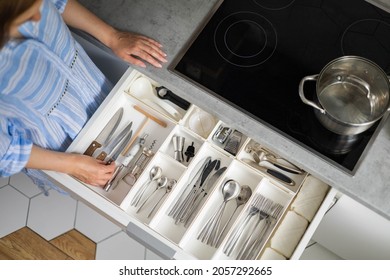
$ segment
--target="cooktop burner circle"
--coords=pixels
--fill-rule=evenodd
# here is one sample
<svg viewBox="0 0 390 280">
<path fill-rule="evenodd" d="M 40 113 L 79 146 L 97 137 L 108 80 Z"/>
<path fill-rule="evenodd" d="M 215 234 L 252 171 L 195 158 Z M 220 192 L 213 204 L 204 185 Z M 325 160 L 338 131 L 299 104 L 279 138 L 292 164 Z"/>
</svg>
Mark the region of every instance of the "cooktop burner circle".
<svg viewBox="0 0 390 280">
<path fill-rule="evenodd" d="M 363 19 L 354 22 L 348 26 L 342 34 L 341 43 L 341 48 L 343 55 L 354 55 L 364 57 L 376 63 L 386 71 L 390 71 L 390 42 L 388 38 L 390 37 L 390 25 L 389 23 L 379 19 Z"/>
<path fill-rule="evenodd" d="M 277 43 L 277 35 L 275 29 L 270 21 L 264 17 L 254 12 L 237 12 L 227 16 L 220 21 L 214 32 L 214 44 L 217 51 L 224 60 L 236 66 L 243 67 L 252 67 L 257 66 L 265 62 L 272 56 L 276 49 Z"/>
<path fill-rule="evenodd" d="M 254 0 L 255 3 L 259 6 L 265 9 L 270 10 L 281 10 L 286 8 L 292 5 L 295 1 L 296 0 L 281 0 L 277 1 L 273 0 Z"/>
<path fill-rule="evenodd" d="M 227 49 L 232 53 L 239 57 L 245 58 L 249 58 L 254 57 L 258 55 L 263 51 L 266 46 L 267 41 L 267 37 L 264 29 L 260 25 L 255 22 L 247 20 L 242 20 L 234 23 L 228 27 L 225 33 L 224 40 Z M 252 40 L 253 44 L 248 45 L 246 49 L 240 49 L 242 50 L 235 49 L 235 45 L 237 41 L 236 39 L 241 35 L 242 26 L 252 26 L 252 29 L 254 29 L 253 33 L 256 33 L 256 40 Z"/>
</svg>

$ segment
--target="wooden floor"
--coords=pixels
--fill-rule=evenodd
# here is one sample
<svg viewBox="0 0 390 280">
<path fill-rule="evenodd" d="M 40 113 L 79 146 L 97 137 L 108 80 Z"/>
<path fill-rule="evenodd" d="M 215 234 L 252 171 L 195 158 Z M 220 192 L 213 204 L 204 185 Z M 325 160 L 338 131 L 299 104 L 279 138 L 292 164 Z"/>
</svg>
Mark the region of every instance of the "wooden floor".
<svg viewBox="0 0 390 280">
<path fill-rule="evenodd" d="M 0 239 L 0 260 L 91 260 L 95 259 L 96 248 L 96 244 L 76 230 L 72 230 L 50 241 L 47 241 L 30 229 L 25 227 L 17 231 Z"/>
</svg>

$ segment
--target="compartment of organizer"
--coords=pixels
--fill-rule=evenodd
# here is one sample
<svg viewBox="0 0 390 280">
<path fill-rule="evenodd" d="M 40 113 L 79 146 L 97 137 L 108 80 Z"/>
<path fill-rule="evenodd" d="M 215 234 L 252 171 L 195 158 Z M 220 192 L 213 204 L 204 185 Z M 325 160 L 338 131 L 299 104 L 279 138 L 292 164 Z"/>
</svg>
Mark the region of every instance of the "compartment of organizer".
<svg viewBox="0 0 390 280">
<path fill-rule="evenodd" d="M 308 173 L 297 166 L 261 145 L 252 139 L 249 139 L 244 145 L 237 157 L 241 161 L 252 168 L 255 169 L 275 183 L 293 192 L 297 192 L 307 174 Z"/>
<path fill-rule="evenodd" d="M 173 120 L 177 122 L 183 118 L 190 106 L 190 103 L 175 94 L 167 88 L 159 84 L 150 78 L 138 72 L 134 77 L 125 88 L 125 92 L 129 94 L 138 100 L 145 105 Z"/>
<path fill-rule="evenodd" d="M 200 213 L 203 206 L 206 202 L 215 187 L 217 183 L 226 171 L 232 160 L 231 158 L 227 157 L 215 149 L 206 142 L 201 148 L 178 183 L 178 185 L 169 198 L 150 224 L 153 229 L 170 240 L 178 244 L 192 223 Z"/>
<path fill-rule="evenodd" d="M 158 152 L 145 168 L 145 169 L 137 182 L 133 187 L 126 198 L 120 206 L 128 213 L 144 223 L 148 224 L 159 210 L 166 200 L 175 189 L 180 178 L 186 169 L 184 166 L 170 157 L 160 152 Z"/>
<path fill-rule="evenodd" d="M 224 151 L 232 155 L 232 156 L 236 156 L 242 148 L 248 137 L 242 133 L 238 130 L 233 127 L 226 124 L 221 121 L 219 121 L 209 137 L 209 141 L 214 145 Z"/>
<path fill-rule="evenodd" d="M 188 111 L 186 115 L 181 122 L 182 125 L 187 128 L 193 133 L 194 133 L 202 138 L 206 140 L 215 127 L 218 121 L 216 117 L 209 113 L 194 105 L 192 105 Z"/>
<path fill-rule="evenodd" d="M 311 237 L 334 197 L 335 193 L 328 185 L 311 175 L 307 175 L 299 191 L 281 219 L 271 237 L 267 242 L 259 258 L 273 260 L 284 260 L 292 258 L 294 254 L 301 254 Z M 298 247 L 300 252 L 297 253 Z"/>
<path fill-rule="evenodd" d="M 258 173 L 248 168 L 238 161 L 234 160 L 227 169 L 225 174 L 218 182 L 204 207 L 193 224 L 180 243 L 180 246 L 186 251 L 201 259 L 210 259 L 222 242 L 237 218 L 255 191 L 256 187 L 263 177 Z"/>
<path fill-rule="evenodd" d="M 190 132 L 189 130 L 182 126 L 178 125 L 172 132 L 168 137 L 164 144 L 160 149 L 160 151 L 171 157 L 185 166 L 188 166 L 191 162 L 200 149 L 204 142 L 204 140 L 197 135 Z"/>
<path fill-rule="evenodd" d="M 109 121 L 117 112 L 122 110 L 121 116 L 118 121 L 118 126 L 111 134 L 111 139 L 116 139 L 123 130 L 132 131 L 131 138 L 123 138 L 123 145 L 120 146 L 120 153 L 115 161 L 117 166 L 121 170 L 112 182 L 113 184 L 109 189 L 83 184 L 118 205 L 119 206 L 130 190 L 129 184 L 124 184 L 123 180 L 117 180 L 130 172 L 133 174 L 133 185 L 141 174 L 148 160 L 142 158 L 142 152 L 147 153 L 151 159 L 155 154 L 167 137 L 175 127 L 175 123 L 171 120 L 149 108 L 144 107 L 140 102 L 128 95 L 123 93 L 117 93 L 106 106 L 103 112 L 95 119 L 93 124 L 89 124 L 83 134 L 82 138 L 78 138 L 72 146 L 75 147 L 71 152 L 82 153 L 89 151 L 91 146 Z M 107 157 L 103 160 L 108 161 L 112 151 L 105 151 L 105 146 L 103 141 L 102 147 L 96 149 L 91 155 L 95 157 L 101 155 L 103 151 L 107 152 Z M 141 146 L 140 138 L 144 139 Z"/>
<path fill-rule="evenodd" d="M 256 259 L 258 255 L 268 240 L 280 218 L 293 198 L 293 194 L 282 189 L 264 177 L 259 183 L 251 197 L 229 231 L 214 255 L 212 259 Z"/>
</svg>

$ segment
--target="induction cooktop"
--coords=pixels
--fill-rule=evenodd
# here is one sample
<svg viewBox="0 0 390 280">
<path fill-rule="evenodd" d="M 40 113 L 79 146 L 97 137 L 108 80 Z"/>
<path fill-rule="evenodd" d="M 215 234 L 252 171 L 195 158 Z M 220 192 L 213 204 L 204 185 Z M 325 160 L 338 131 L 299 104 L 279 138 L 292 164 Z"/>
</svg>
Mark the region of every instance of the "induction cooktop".
<svg viewBox="0 0 390 280">
<path fill-rule="evenodd" d="M 226 0 L 218 3 L 212 15 L 174 63 L 171 69 L 174 73 L 202 88 L 207 92 L 242 111 L 308 149 L 344 171 L 353 174 L 364 151 L 374 134 L 378 123 L 363 133 L 351 136 L 339 135 L 329 131 L 320 124 L 314 114 L 313 109 L 301 101 L 298 91 L 300 81 L 306 76 L 320 73 L 321 69 L 333 59 L 347 55 L 354 55 L 364 57 L 376 63 L 388 73 L 390 72 L 390 14 L 383 10 L 363 0 L 248 0 L 242 1 Z M 313 98 L 315 94 L 315 82 L 305 85 L 305 91 L 308 98 Z"/>
</svg>

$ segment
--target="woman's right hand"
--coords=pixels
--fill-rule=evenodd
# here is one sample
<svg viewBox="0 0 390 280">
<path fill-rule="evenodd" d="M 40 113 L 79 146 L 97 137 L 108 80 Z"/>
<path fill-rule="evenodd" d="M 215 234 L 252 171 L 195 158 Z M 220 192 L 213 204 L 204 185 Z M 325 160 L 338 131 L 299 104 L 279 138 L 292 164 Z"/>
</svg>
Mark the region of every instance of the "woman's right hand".
<svg viewBox="0 0 390 280">
<path fill-rule="evenodd" d="M 104 186 L 106 183 L 112 176 L 116 166 L 114 162 L 108 165 L 103 161 L 94 158 L 89 156 L 83 155 L 73 154 L 75 159 L 73 162 L 73 167 L 69 173 L 71 175 L 83 182 L 95 186 Z"/>
<path fill-rule="evenodd" d="M 45 170 L 51 170 L 71 175 L 85 183 L 95 186 L 104 186 L 111 177 L 116 167 L 114 163 L 107 165 L 102 161 L 86 155 L 53 151 L 41 148 L 33 144 L 29 160 L 26 165 L 27 168 Z"/>
</svg>

